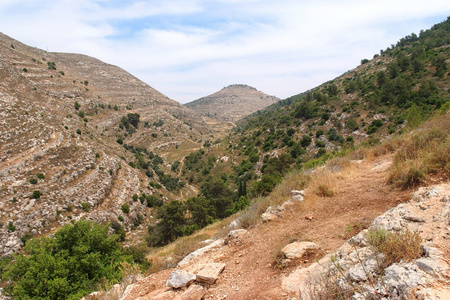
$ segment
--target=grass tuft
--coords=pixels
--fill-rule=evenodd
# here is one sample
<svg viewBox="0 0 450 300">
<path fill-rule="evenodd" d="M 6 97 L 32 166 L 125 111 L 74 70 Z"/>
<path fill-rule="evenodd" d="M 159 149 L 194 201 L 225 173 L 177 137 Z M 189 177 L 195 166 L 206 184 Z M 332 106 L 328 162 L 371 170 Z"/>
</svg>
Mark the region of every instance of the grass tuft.
<svg viewBox="0 0 450 300">
<path fill-rule="evenodd" d="M 380 271 L 393 264 L 402 261 L 409 261 L 421 257 L 423 254 L 423 250 L 421 246 L 422 240 L 418 232 L 413 232 L 408 229 L 406 231 L 398 233 L 393 233 L 381 228 L 376 229 L 369 230 L 365 237 L 370 245 L 376 252 L 384 254 L 384 259 L 380 266 Z"/>
</svg>

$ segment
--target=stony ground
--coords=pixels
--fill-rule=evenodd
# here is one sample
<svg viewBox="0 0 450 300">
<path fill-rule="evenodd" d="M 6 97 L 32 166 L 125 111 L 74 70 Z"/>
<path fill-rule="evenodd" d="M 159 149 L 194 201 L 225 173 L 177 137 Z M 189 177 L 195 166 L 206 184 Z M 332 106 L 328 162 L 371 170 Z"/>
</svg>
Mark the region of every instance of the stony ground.
<svg viewBox="0 0 450 300">
<path fill-rule="evenodd" d="M 181 299 L 231 299 L 290 299 L 298 297 L 299 281 L 294 289 L 289 281 L 290 276 L 300 269 L 306 269 L 316 260 L 335 252 L 350 237 L 371 224 L 374 219 L 389 209 L 411 199 L 413 190 L 402 191 L 386 185 L 387 172 L 391 162 L 391 156 L 385 156 L 356 163 L 344 173 L 339 175 L 335 188 L 335 196 L 326 198 L 319 198 L 306 192 L 303 202 L 287 206 L 281 216 L 273 220 L 256 226 L 248 230 L 236 233 L 223 242 L 219 241 L 209 246 L 204 255 L 200 255 L 189 262 L 179 264 L 179 269 L 192 269 L 192 265 L 216 263 L 223 264 L 224 268 L 214 284 L 197 283 L 192 285 L 187 289 L 172 289 L 165 286 L 168 276 L 173 269 L 154 274 L 137 283 L 133 288 L 129 287 L 125 299 Z M 280 249 L 294 241 L 310 241 L 318 245 L 319 249 L 309 253 L 300 259 L 283 260 Z M 449 259 L 448 246 L 449 233 L 444 224 L 443 235 L 438 242 L 444 251 L 443 258 Z"/>
</svg>

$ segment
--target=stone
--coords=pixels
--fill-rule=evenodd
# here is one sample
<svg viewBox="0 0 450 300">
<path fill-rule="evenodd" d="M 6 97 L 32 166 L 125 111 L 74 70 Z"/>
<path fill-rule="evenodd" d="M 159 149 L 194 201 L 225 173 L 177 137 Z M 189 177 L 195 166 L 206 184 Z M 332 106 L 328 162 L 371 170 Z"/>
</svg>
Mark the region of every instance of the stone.
<svg viewBox="0 0 450 300">
<path fill-rule="evenodd" d="M 279 217 L 278 216 L 271 213 L 264 213 L 263 212 L 262 217 L 263 222 L 269 222 L 274 220 Z"/>
<path fill-rule="evenodd" d="M 420 285 L 424 284 L 425 277 L 425 273 L 420 270 L 415 264 L 411 263 L 407 263 L 403 264 L 394 264 L 385 269 L 385 271 L 382 284 L 381 281 L 379 284 L 383 286 L 388 288 L 390 295 L 398 295 L 401 299 L 406 299 L 408 295 L 408 291 L 417 287 Z"/>
<path fill-rule="evenodd" d="M 244 229 L 237 229 L 229 232 L 225 240 L 225 242 L 226 244 L 230 242 L 231 241 L 242 241 L 244 236 L 248 234 L 248 231 Z"/>
<path fill-rule="evenodd" d="M 308 252 L 317 250 L 319 248 L 318 245 L 312 242 L 295 242 L 285 246 L 281 251 L 286 258 L 289 259 L 295 259 L 303 257 Z"/>
<path fill-rule="evenodd" d="M 413 222 L 417 222 L 421 223 L 425 222 L 425 220 L 421 218 L 413 216 L 403 216 L 403 219 L 409 221 Z"/>
<path fill-rule="evenodd" d="M 355 282 L 367 281 L 368 277 L 366 272 L 360 263 L 358 263 L 358 264 L 348 270 L 348 275 L 350 279 L 351 280 Z"/>
<path fill-rule="evenodd" d="M 185 270 L 196 275 L 196 281 L 210 284 L 214 284 L 220 274 L 224 269 L 226 265 L 224 264 L 226 263 L 208 263 L 204 264 L 199 264 L 193 265 Z"/>
<path fill-rule="evenodd" d="M 187 290 L 180 295 L 181 300 L 199 300 L 203 299 L 206 293 L 206 291 L 202 286 L 194 284 L 192 284 Z"/>
<path fill-rule="evenodd" d="M 291 191 L 292 197 L 292 201 L 302 202 L 304 199 L 304 191 L 302 190 L 298 191 L 300 190 L 293 190 Z"/>
<path fill-rule="evenodd" d="M 426 258 L 420 258 L 416 260 L 416 262 L 417 266 L 422 270 L 430 274 L 435 275 L 447 269 L 448 269 L 447 263 L 444 261 L 440 259 Z"/>
<path fill-rule="evenodd" d="M 170 275 L 166 283 L 166 287 L 179 288 L 189 286 L 190 284 L 196 280 L 196 275 L 193 274 L 183 270 L 174 270 Z"/>
<path fill-rule="evenodd" d="M 188 255 L 182 260 L 179 262 L 177 266 L 178 268 L 186 266 L 190 264 L 193 260 L 206 254 L 210 252 L 216 251 L 224 245 L 225 241 L 224 239 L 220 239 L 206 246 L 196 250 Z"/>
</svg>

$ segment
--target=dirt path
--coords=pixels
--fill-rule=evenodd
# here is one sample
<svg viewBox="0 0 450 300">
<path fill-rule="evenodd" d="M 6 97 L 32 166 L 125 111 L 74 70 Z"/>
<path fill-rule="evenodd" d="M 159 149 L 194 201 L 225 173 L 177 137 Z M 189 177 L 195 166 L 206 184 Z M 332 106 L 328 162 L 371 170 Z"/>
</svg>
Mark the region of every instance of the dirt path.
<svg viewBox="0 0 450 300">
<path fill-rule="evenodd" d="M 401 202 L 409 200 L 412 195 L 412 191 L 401 191 L 386 185 L 387 172 L 392 160 L 392 156 L 385 156 L 357 164 L 353 167 L 351 172 L 338 179 L 334 188 L 335 196 L 326 198 L 312 197 L 306 193 L 304 202 L 295 204 L 284 211 L 282 217 L 270 222 L 258 225 L 249 230 L 249 234 L 239 243 L 230 244 L 226 247 L 222 247 L 220 253 L 220 261 L 226 264 L 225 269 L 214 285 L 204 287 L 208 290 L 205 299 L 287 299 L 295 295 L 289 295 L 281 289 L 281 279 L 299 265 L 306 266 L 327 253 L 336 251 L 346 240 L 371 223 L 373 219 Z M 318 244 L 321 249 L 315 256 L 281 268 L 277 262 L 277 257 L 283 247 L 294 240 L 303 241 L 312 241 Z M 168 271 L 151 275 L 154 289 L 164 289 L 164 283 L 167 278 Z"/>
<path fill-rule="evenodd" d="M 412 191 L 399 191 L 386 185 L 387 170 L 390 165 L 391 157 L 381 157 L 373 161 L 364 162 L 358 165 L 353 173 L 337 181 L 335 196 L 327 198 L 317 198 L 313 203 L 306 194 L 304 203 L 299 203 L 284 212 L 283 217 L 256 227 L 251 230 L 249 238 L 245 240 L 244 244 L 228 247 L 227 252 L 223 260 L 227 266 L 217 283 L 209 289 L 209 299 L 221 299 L 226 295 L 226 299 L 286 299 L 288 295 L 281 290 L 281 278 L 299 264 L 308 265 L 316 259 L 314 257 L 282 269 L 278 267 L 276 261 L 282 247 L 294 240 L 315 242 L 322 248 L 318 258 L 329 252 L 333 252 L 343 244 L 345 240 L 359 231 L 358 226 L 368 226 L 373 219 L 391 207 L 410 199 Z M 348 228 L 354 228 L 354 232 L 349 232 Z M 305 218 L 313 216 L 312 221 Z"/>
</svg>

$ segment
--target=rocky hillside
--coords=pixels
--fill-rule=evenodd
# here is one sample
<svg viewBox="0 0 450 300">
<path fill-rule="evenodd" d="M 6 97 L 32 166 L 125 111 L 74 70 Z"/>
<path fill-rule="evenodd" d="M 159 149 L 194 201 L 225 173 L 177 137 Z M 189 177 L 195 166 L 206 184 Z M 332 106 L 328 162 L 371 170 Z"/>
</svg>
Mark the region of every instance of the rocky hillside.
<svg viewBox="0 0 450 300">
<path fill-rule="evenodd" d="M 42 234 L 72 220 L 82 218 L 94 219 L 100 222 L 114 221 L 127 230 L 138 227 L 148 212 L 146 197 L 155 194 L 161 200 L 175 197 L 171 192 L 184 188 L 187 194 L 193 191 L 174 176 L 166 175 L 161 183 L 166 167 L 161 156 L 171 148 L 179 148 L 188 152 L 199 147 L 202 136 L 213 134 L 189 109 L 170 99 L 120 68 L 84 55 L 48 52 L 27 46 L 5 35 L 0 34 L 0 182 L 0 254 L 7 254 L 21 246 L 26 239 Z M 153 170 L 145 170 L 156 156 L 155 164 L 160 176 L 156 176 Z M 143 201 L 132 201 L 134 194 L 145 197 Z M 139 145 L 139 151 L 133 149 Z"/>
<path fill-rule="evenodd" d="M 270 96 L 250 86 L 241 84 L 235 84 L 224 88 L 217 92 L 208 96 L 196 100 L 184 105 L 191 109 L 201 116 L 207 116 L 218 120 L 234 122 L 242 118 L 266 107 L 280 100 L 274 96 Z"/>
</svg>

